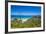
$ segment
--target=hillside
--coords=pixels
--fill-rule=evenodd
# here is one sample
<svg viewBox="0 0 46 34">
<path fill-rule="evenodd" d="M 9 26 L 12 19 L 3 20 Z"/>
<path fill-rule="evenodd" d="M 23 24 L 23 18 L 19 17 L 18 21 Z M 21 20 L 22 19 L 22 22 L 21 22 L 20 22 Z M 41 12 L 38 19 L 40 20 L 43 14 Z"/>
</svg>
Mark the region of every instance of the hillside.
<svg viewBox="0 0 46 34">
<path fill-rule="evenodd" d="M 11 27 L 14 28 L 29 28 L 36 27 L 40 27 L 41 25 L 41 17 L 39 16 L 32 16 L 32 18 L 30 18 L 26 21 L 23 23 L 21 22 L 23 22 L 22 19 L 18 20 L 18 18 L 15 18 L 15 19 L 11 21 Z"/>
</svg>

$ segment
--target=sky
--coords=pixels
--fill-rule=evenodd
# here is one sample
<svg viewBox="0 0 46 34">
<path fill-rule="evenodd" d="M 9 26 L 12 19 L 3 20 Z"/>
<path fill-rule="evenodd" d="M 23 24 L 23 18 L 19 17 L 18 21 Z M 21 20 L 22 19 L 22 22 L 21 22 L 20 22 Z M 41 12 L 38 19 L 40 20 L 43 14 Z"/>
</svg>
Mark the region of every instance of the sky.
<svg viewBox="0 0 46 34">
<path fill-rule="evenodd" d="M 11 15 L 40 15 L 41 13 L 41 7 L 39 6 L 25 6 L 15 5 L 11 5 Z"/>
</svg>

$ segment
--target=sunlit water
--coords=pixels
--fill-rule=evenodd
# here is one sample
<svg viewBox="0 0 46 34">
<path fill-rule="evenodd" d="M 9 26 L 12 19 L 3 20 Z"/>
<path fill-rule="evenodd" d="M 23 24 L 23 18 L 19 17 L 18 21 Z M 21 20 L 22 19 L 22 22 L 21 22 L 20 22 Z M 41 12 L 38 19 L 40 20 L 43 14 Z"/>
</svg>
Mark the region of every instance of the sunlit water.
<svg viewBox="0 0 46 34">
<path fill-rule="evenodd" d="M 13 15 L 11 16 L 11 20 L 14 20 L 16 17 L 19 21 L 21 18 L 22 22 L 23 23 L 29 19 L 33 17 L 31 16 L 21 16 L 23 15 L 19 16 L 21 15 L 15 15 L 17 16 Z"/>
</svg>

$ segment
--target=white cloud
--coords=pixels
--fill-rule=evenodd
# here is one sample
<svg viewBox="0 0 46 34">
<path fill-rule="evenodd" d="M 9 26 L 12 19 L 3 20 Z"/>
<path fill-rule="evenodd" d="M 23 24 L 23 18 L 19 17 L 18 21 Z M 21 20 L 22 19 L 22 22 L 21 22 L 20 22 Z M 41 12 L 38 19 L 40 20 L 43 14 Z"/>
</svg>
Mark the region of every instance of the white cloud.
<svg viewBox="0 0 46 34">
<path fill-rule="evenodd" d="M 16 12 L 16 13 L 11 14 L 13 15 L 40 15 L 40 13 L 21 13 Z"/>
</svg>

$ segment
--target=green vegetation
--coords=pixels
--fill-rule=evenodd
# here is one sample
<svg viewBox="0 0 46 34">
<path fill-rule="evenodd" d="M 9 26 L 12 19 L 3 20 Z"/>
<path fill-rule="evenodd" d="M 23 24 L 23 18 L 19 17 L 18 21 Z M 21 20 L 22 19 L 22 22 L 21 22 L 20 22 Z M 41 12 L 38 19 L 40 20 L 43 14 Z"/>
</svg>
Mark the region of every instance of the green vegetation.
<svg viewBox="0 0 46 34">
<path fill-rule="evenodd" d="M 33 17 L 28 19 L 28 20 L 23 23 L 22 22 L 21 18 L 19 21 L 16 17 L 16 19 L 11 21 L 11 28 L 29 28 L 40 27 L 41 25 L 41 17 L 40 16 L 36 17 L 38 16 L 33 16 Z"/>
</svg>

